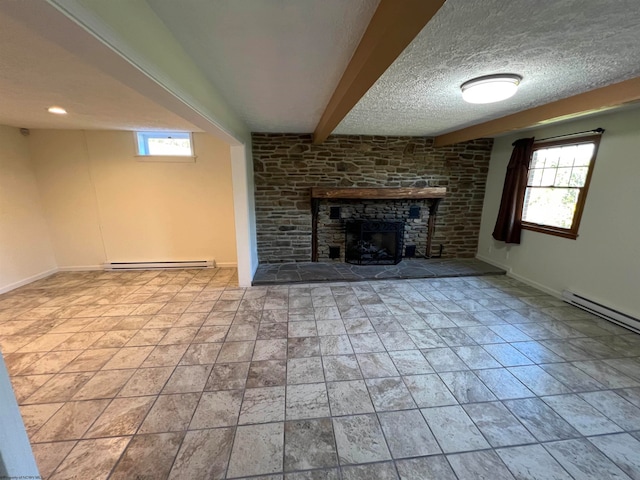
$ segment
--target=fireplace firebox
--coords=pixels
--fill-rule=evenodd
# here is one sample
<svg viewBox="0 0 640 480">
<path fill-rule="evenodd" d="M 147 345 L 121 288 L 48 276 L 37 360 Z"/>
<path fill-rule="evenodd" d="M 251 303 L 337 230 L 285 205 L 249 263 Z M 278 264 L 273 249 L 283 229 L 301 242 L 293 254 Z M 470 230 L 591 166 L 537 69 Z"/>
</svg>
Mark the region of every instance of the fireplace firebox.
<svg viewBox="0 0 640 480">
<path fill-rule="evenodd" d="M 345 223 L 345 262 L 360 265 L 394 265 L 399 263 L 402 259 L 404 228 L 404 222 L 399 221 L 351 220 Z"/>
</svg>

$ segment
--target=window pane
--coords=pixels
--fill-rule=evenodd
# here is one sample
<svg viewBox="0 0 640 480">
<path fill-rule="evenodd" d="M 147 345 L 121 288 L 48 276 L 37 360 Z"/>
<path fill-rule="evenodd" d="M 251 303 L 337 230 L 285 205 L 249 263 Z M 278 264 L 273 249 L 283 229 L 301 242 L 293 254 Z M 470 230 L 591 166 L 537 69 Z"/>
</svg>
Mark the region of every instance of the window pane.
<svg viewBox="0 0 640 480">
<path fill-rule="evenodd" d="M 577 146 L 573 145 L 572 146 L 564 147 L 562 149 L 562 154 L 559 163 L 559 167 L 569 167 L 573 166 L 574 160 L 577 154 Z"/>
<path fill-rule="evenodd" d="M 179 138 L 148 138 L 148 155 L 191 155 L 191 149 L 189 139 Z"/>
<path fill-rule="evenodd" d="M 551 148 L 546 150 L 546 155 L 545 168 L 553 167 L 557 167 L 559 163 L 563 148 Z"/>
<path fill-rule="evenodd" d="M 555 186 L 562 186 L 566 187 L 570 185 L 569 184 L 570 179 L 572 170 L 571 168 L 558 168 L 555 182 Z"/>
<path fill-rule="evenodd" d="M 533 186 L 540 186 L 540 183 L 542 179 L 543 169 L 533 169 L 528 172 L 530 173 L 529 174 L 528 185 Z"/>
<path fill-rule="evenodd" d="M 573 169 L 571 176 L 570 182 L 570 186 L 582 187 L 585 184 L 588 171 L 588 167 L 579 167 Z"/>
<path fill-rule="evenodd" d="M 580 189 L 574 188 L 528 188 L 525 197 L 525 202 L 523 210 L 523 221 L 544 225 L 570 229 L 571 227 Z"/>
<path fill-rule="evenodd" d="M 545 168 L 543 172 L 541 184 L 543 186 L 553 186 L 555 181 L 556 171 L 556 169 L 553 169 Z"/>
<path fill-rule="evenodd" d="M 584 144 L 577 146 L 577 151 L 575 157 L 575 166 L 588 166 L 592 157 L 594 148 L 594 143 Z"/>
<path fill-rule="evenodd" d="M 542 168 L 544 167 L 546 150 L 536 150 L 538 151 L 534 151 L 530 167 L 531 169 Z"/>
</svg>

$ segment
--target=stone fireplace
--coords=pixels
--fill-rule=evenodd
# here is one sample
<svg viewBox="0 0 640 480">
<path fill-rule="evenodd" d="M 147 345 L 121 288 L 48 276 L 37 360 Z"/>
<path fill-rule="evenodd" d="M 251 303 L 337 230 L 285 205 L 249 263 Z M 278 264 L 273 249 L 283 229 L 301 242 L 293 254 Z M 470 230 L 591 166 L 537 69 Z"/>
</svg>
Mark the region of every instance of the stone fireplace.
<svg viewBox="0 0 640 480">
<path fill-rule="evenodd" d="M 481 139 L 445 147 L 433 147 L 433 138 L 423 137 L 362 136 L 334 135 L 321 144 L 313 145 L 311 134 L 280 134 L 254 133 L 252 137 L 253 149 L 258 254 L 260 263 L 307 262 L 313 259 L 313 245 L 316 241 L 316 260 L 329 261 L 336 252 L 335 247 L 341 247 L 339 256 L 333 261 L 344 261 L 345 223 L 349 220 L 364 219 L 386 221 L 404 221 L 404 256 L 408 247 L 415 247 L 416 256 L 437 255 L 442 244 L 444 258 L 467 258 L 475 256 L 486 180 L 492 144 L 492 139 Z M 314 229 L 311 189 L 320 188 L 446 188 L 446 196 L 441 203 L 433 198 L 377 199 L 319 199 L 317 209 L 317 233 Z M 435 205 L 438 215 L 433 221 L 435 231 L 428 235 L 429 223 Z"/>
</svg>

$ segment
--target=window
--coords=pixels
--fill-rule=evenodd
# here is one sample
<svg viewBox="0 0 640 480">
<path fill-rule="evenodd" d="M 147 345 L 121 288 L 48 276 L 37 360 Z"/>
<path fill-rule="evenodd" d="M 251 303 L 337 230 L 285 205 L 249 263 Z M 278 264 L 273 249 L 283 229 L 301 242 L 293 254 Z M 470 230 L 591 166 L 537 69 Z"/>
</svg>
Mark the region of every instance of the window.
<svg viewBox="0 0 640 480">
<path fill-rule="evenodd" d="M 600 135 L 540 143 L 534 147 L 529 169 L 529 173 L 524 202 L 521 228 L 575 239 L 578 235 L 578 229 L 599 144 Z"/>
<path fill-rule="evenodd" d="M 176 156 L 193 157 L 192 141 L 190 132 L 136 132 L 136 137 L 139 156 Z"/>
</svg>

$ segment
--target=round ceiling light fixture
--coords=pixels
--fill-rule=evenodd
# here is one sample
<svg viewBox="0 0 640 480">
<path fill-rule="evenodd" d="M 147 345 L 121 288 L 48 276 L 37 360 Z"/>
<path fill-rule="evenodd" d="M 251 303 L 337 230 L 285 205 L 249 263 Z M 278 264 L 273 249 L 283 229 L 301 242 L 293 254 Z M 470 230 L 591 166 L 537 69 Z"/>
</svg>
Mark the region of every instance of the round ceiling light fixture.
<svg viewBox="0 0 640 480">
<path fill-rule="evenodd" d="M 67 112 L 64 108 L 57 106 L 52 106 L 47 109 L 47 111 L 50 113 L 59 115 L 63 115 L 67 114 Z"/>
<path fill-rule="evenodd" d="M 468 81 L 461 85 L 462 95 L 464 100 L 469 103 L 480 104 L 492 103 L 508 99 L 515 94 L 523 76 L 515 74 L 496 74 L 479 77 Z"/>
</svg>

